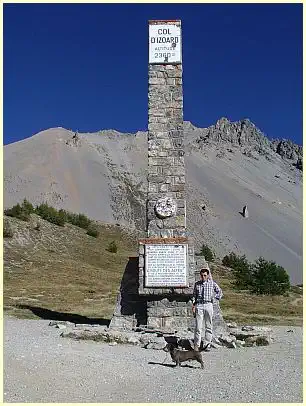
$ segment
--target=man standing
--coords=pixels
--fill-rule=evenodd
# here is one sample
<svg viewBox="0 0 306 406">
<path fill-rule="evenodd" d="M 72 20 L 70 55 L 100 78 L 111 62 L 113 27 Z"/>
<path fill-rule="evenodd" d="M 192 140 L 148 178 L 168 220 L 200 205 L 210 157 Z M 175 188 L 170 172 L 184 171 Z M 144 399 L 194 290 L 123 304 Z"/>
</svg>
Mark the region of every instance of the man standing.
<svg viewBox="0 0 306 406">
<path fill-rule="evenodd" d="M 223 294 L 221 288 L 213 280 L 210 276 L 210 270 L 203 268 L 200 271 L 200 276 L 201 280 L 195 283 L 192 301 L 192 310 L 194 314 L 196 319 L 194 339 L 194 349 L 198 352 L 201 342 L 201 337 L 203 322 L 204 320 L 205 328 L 205 340 L 204 351 L 210 351 L 210 346 L 212 339 L 212 329 L 213 307 L 213 300 L 214 292 L 216 300 L 220 300 Z"/>
</svg>

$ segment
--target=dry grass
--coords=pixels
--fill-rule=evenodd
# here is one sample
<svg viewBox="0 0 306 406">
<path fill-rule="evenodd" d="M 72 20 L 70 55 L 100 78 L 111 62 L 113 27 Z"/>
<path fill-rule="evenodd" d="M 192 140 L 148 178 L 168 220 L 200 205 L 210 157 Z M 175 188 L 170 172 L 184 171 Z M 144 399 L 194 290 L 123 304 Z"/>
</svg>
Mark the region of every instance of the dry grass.
<svg viewBox="0 0 306 406">
<path fill-rule="evenodd" d="M 33 214 L 29 223 L 13 218 L 7 218 L 14 232 L 13 238 L 4 240 L 4 311 L 17 317 L 35 317 L 31 311 L 24 308 L 18 308 L 17 305 L 30 306 L 65 313 L 72 313 L 93 318 L 110 318 L 113 313 L 120 284 L 129 256 L 137 256 L 137 241 L 140 236 L 119 227 L 99 224 L 98 227 L 100 234 L 98 238 L 88 236 L 84 230 L 69 224 L 64 227 L 60 227 L 42 220 Z M 257 296 L 233 290 L 231 283 L 231 272 L 226 268 L 219 265 L 212 265 L 213 275 L 224 291 L 224 298 L 221 305 L 224 317 L 227 321 L 235 321 L 239 323 L 302 325 L 302 295 L 297 287 L 287 296 Z M 115 241 L 118 247 L 118 253 L 110 253 L 107 249 L 111 241 Z M 38 220 L 41 224 L 40 231 L 35 230 Z"/>
<path fill-rule="evenodd" d="M 302 325 L 303 319 L 303 301 L 302 290 L 294 286 L 287 296 L 277 295 L 279 296 L 263 295 L 253 295 L 246 291 L 238 291 L 234 289 L 232 284 L 233 280 L 231 270 L 218 264 L 210 264 L 214 278 L 222 288 L 224 295 L 221 306 L 224 318 L 228 321 L 235 321 L 238 323 L 249 323 L 286 325 Z"/>
<path fill-rule="evenodd" d="M 116 226 L 98 225 L 100 236 L 96 238 L 86 235 L 86 231 L 71 225 L 67 225 L 63 228 L 41 220 L 41 231 L 37 232 L 34 228 L 35 222 L 25 223 L 15 219 L 10 219 L 14 228 L 19 236 L 5 244 L 4 291 L 4 305 L 6 311 L 20 317 L 27 315 L 31 316 L 31 312 L 14 307 L 18 305 L 28 305 L 65 313 L 71 312 L 85 316 L 110 318 L 113 312 L 120 284 L 129 256 L 134 256 L 137 249 L 137 238 Z M 118 248 L 118 253 L 111 253 L 106 249 L 111 241 L 116 241 Z"/>
</svg>

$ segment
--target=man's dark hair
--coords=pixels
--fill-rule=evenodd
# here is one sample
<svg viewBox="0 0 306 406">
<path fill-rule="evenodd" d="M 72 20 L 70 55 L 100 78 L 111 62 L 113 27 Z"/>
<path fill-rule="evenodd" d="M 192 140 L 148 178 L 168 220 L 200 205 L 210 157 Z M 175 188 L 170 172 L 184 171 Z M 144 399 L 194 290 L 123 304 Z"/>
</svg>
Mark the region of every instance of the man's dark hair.
<svg viewBox="0 0 306 406">
<path fill-rule="evenodd" d="M 210 272 L 209 269 L 202 268 L 200 271 L 200 274 L 207 273 L 208 276 Z"/>
</svg>

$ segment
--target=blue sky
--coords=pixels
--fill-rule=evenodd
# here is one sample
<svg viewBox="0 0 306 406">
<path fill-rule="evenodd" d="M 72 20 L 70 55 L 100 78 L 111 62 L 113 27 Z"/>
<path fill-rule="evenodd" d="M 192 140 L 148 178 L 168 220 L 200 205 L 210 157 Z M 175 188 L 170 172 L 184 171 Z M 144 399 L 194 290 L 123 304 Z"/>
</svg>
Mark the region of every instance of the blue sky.
<svg viewBox="0 0 306 406">
<path fill-rule="evenodd" d="M 20 140 L 50 127 L 62 127 L 83 132 L 90 132 L 112 128 L 125 132 L 134 132 L 147 129 L 148 75 L 148 19 L 181 19 L 183 34 L 183 72 L 184 118 L 199 127 L 212 126 L 222 115 L 233 121 L 248 118 L 270 138 L 284 138 L 291 139 L 298 144 L 302 144 L 302 4 L 152 4 L 4 4 L 4 145 Z"/>
</svg>

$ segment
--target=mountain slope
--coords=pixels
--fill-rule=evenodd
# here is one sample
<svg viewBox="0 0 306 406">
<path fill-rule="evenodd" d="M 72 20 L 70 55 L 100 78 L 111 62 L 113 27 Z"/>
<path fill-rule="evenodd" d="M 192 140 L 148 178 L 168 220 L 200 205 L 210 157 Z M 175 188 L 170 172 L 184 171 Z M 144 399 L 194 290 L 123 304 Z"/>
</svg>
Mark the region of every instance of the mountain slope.
<svg viewBox="0 0 306 406">
<path fill-rule="evenodd" d="M 287 269 L 293 283 L 302 283 L 302 172 L 296 166 L 297 161 L 302 159 L 302 148 L 286 140 L 269 141 L 248 119 L 233 123 L 222 117 L 214 126 L 202 130 L 189 123 L 185 123 L 185 154 L 187 187 L 187 224 L 190 235 L 194 237 L 197 250 L 203 242 L 209 244 L 221 257 L 232 250 L 246 255 L 249 260 L 254 260 L 261 255 L 270 260 L 274 260 Z M 4 207 L 11 206 L 25 197 L 34 203 L 45 201 L 59 208 L 64 208 L 74 212 L 83 212 L 93 219 L 128 225 L 134 228 L 145 229 L 146 172 L 147 166 L 147 135 L 144 131 L 133 134 L 123 134 L 113 130 L 79 134 L 60 128 L 53 128 L 19 142 L 4 147 Z M 250 214 L 248 219 L 243 218 L 240 213 L 246 203 Z"/>
</svg>

